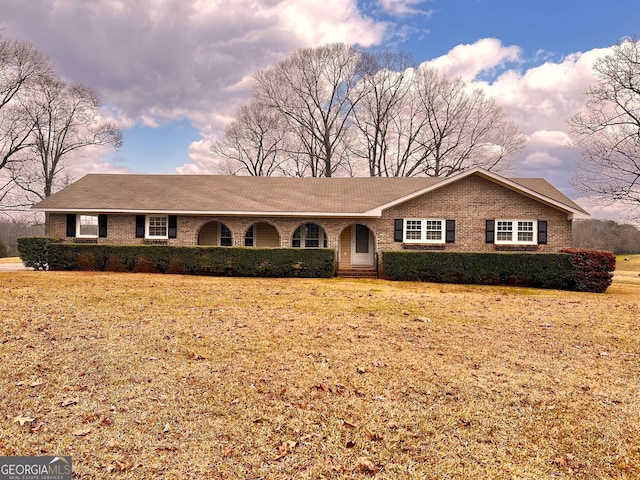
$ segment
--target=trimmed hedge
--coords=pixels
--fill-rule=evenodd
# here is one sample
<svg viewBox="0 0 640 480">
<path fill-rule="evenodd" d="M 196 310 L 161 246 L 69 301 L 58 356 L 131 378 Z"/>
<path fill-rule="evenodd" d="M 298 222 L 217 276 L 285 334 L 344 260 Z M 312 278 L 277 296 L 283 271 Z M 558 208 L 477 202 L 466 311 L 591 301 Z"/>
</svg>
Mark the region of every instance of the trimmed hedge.
<svg viewBox="0 0 640 480">
<path fill-rule="evenodd" d="M 490 253 L 397 251 L 383 252 L 383 270 L 386 277 L 393 280 L 407 280 L 465 284 L 500 285 L 507 285 L 595 292 L 602 293 L 612 282 L 612 272 L 615 267 L 615 256 L 612 265 L 607 252 L 581 251 L 574 250 L 563 253 Z"/>
<path fill-rule="evenodd" d="M 188 247 L 145 245 L 136 245 L 130 246 L 61 243 L 49 246 L 48 262 L 50 270 L 84 270 L 174 273 L 201 275 L 259 277 L 332 277 L 335 269 L 335 252 L 329 249 L 269 249 L 241 247 Z"/>
<path fill-rule="evenodd" d="M 48 236 L 46 237 L 21 237 L 17 239 L 17 247 L 19 255 L 23 263 L 27 267 L 33 268 L 36 270 L 45 270 L 49 264 L 49 250 L 51 245 L 62 242 L 62 240 Z"/>
</svg>

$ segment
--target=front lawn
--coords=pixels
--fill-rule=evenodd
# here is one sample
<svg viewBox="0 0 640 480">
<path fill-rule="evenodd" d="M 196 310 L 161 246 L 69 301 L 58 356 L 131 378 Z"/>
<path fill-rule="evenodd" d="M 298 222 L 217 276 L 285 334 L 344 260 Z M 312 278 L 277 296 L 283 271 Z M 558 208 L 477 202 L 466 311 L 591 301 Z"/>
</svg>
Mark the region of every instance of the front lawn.
<svg viewBox="0 0 640 480">
<path fill-rule="evenodd" d="M 75 478 L 154 479 L 220 478 L 239 479 L 369 478 L 384 479 L 490 479 L 601 478 L 634 479 L 640 477 L 639 295 L 640 285 L 614 283 L 604 295 L 514 288 L 335 279 L 253 279 L 83 272 L 29 272 L 0 272 L 0 455 L 72 455 Z"/>
</svg>

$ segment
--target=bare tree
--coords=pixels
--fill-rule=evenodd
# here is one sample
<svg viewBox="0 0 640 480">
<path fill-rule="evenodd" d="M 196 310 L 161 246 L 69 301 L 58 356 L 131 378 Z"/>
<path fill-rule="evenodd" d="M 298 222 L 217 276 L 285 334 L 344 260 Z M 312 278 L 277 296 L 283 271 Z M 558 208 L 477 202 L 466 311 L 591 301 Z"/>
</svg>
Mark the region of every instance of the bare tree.
<svg viewBox="0 0 640 480">
<path fill-rule="evenodd" d="M 53 78 L 53 67 L 49 59 L 36 49 L 32 44 L 5 37 L 0 34 L 0 202 L 1 208 L 11 208 L 2 202 L 13 184 L 8 174 L 4 171 L 10 164 L 19 161 L 18 153 L 30 146 L 34 124 L 27 114 L 23 107 L 24 102 L 33 95 L 33 90 L 36 84 L 44 80 Z"/>
<path fill-rule="evenodd" d="M 281 172 L 282 163 L 286 160 L 284 144 L 286 135 L 284 118 L 278 112 L 255 101 L 238 109 L 235 120 L 226 127 L 223 138 L 212 143 L 210 149 L 212 155 L 227 160 L 226 169 L 228 174 L 247 174 L 251 176 L 271 176 Z"/>
<path fill-rule="evenodd" d="M 354 121 L 360 130 L 361 140 L 357 145 L 364 145 L 369 163 L 369 174 L 377 176 L 446 176 L 477 166 L 492 170 L 506 170 L 506 157 L 524 147 L 525 138 L 514 122 L 508 120 L 501 106 L 492 98 L 479 89 L 472 90 L 460 79 L 450 80 L 440 75 L 436 69 L 424 67 L 413 69 L 405 68 L 397 72 L 384 68 L 374 76 L 364 78 L 370 82 L 365 98 L 359 102 Z"/>
<path fill-rule="evenodd" d="M 354 47 L 342 44 L 331 44 L 319 48 L 299 50 L 273 68 L 262 71 L 256 75 L 253 102 L 270 108 L 283 118 L 286 126 L 278 147 L 283 153 L 278 162 L 284 175 L 307 176 L 361 175 L 380 176 L 446 176 L 477 166 L 492 170 L 505 170 L 508 156 L 523 147 L 525 139 L 514 122 L 510 121 L 499 104 L 480 89 L 472 90 L 460 79 L 449 80 L 431 68 L 414 68 L 412 58 L 406 54 L 385 52 L 377 55 L 357 51 Z M 260 163 L 255 142 L 234 133 L 236 139 L 244 144 L 244 151 L 237 141 L 232 147 L 216 144 L 217 154 L 240 161 L 233 164 L 256 175 L 255 162 Z M 247 120 L 238 118 L 233 125 L 234 130 Z"/>
<path fill-rule="evenodd" d="M 94 91 L 84 85 L 68 85 L 64 82 L 55 80 L 42 80 L 32 98 L 23 104 L 34 126 L 31 135 L 32 139 L 24 160 L 18 164 L 16 168 L 11 166 L 15 183 L 29 195 L 42 200 L 53 193 L 57 181 L 64 181 L 65 161 L 69 155 L 87 147 L 109 145 L 119 149 L 123 141 L 122 133 L 113 124 L 101 121 L 99 115 L 100 102 Z"/>
<path fill-rule="evenodd" d="M 606 201 L 617 201 L 634 205 L 640 205 L 640 39 L 634 38 L 612 47 L 612 53 L 596 61 L 592 70 L 597 82 L 586 91 L 587 101 L 583 110 L 567 120 L 574 142 L 582 149 L 582 159 L 579 172 L 575 179 L 576 186 L 583 191 L 597 196 Z"/>
<path fill-rule="evenodd" d="M 354 124 L 358 131 L 354 136 L 352 151 L 356 155 L 367 160 L 369 176 L 396 176 L 400 170 L 392 167 L 398 164 L 398 157 L 401 153 L 397 147 L 398 131 L 399 116 L 406 112 L 407 99 L 411 93 L 410 70 L 414 64 L 413 58 L 408 54 L 385 51 L 376 55 L 363 53 L 363 76 L 360 86 L 365 94 L 359 103 L 354 113 Z"/>
<path fill-rule="evenodd" d="M 307 155 L 308 165 L 311 175 L 330 177 L 338 170 L 346 157 L 345 136 L 350 123 L 353 110 L 364 94 L 364 90 L 355 88 L 360 80 L 361 55 L 353 46 L 342 44 L 331 44 L 320 47 L 303 49 L 297 51 L 274 67 L 260 72 L 255 77 L 256 84 L 254 94 L 258 101 L 275 109 L 286 118 L 292 132 L 297 136 L 297 146 Z"/>
<path fill-rule="evenodd" d="M 448 176 L 478 166 L 491 170 L 500 170 L 505 168 L 505 160 L 508 156 L 524 146 L 525 138 L 514 123 L 507 118 L 504 111 L 494 98 L 489 97 L 480 89 L 469 90 L 468 86 L 460 79 L 449 80 L 432 68 L 421 68 L 416 71 L 416 90 L 419 100 L 421 113 L 426 120 L 426 124 L 418 136 L 422 146 L 424 155 L 415 171 L 430 176 Z"/>
</svg>

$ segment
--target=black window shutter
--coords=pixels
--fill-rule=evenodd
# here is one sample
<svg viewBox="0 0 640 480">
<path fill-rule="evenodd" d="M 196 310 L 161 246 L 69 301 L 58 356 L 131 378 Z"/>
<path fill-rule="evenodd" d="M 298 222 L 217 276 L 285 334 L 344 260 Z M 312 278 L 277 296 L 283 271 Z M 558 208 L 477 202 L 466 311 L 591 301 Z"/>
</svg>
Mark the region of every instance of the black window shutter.
<svg viewBox="0 0 640 480">
<path fill-rule="evenodd" d="M 549 222 L 540 220 L 537 222 L 538 226 L 538 244 L 547 244 L 548 230 L 548 223 Z"/>
<path fill-rule="evenodd" d="M 446 220 L 446 234 L 445 239 L 446 243 L 455 243 L 455 220 Z"/>
<path fill-rule="evenodd" d="M 395 219 L 394 222 L 394 241 L 397 242 L 402 242 L 403 240 L 403 226 L 404 220 L 402 219 Z"/>
<path fill-rule="evenodd" d="M 101 238 L 106 238 L 107 236 L 107 215 L 105 214 L 102 214 L 98 215 L 98 236 Z"/>
<path fill-rule="evenodd" d="M 177 216 L 175 215 L 169 215 L 168 218 L 168 238 L 177 238 Z"/>
<path fill-rule="evenodd" d="M 491 243 L 491 244 L 495 242 L 495 220 L 486 220 L 485 241 L 485 243 Z"/>
<path fill-rule="evenodd" d="M 136 215 L 136 238 L 144 238 L 145 234 L 145 215 Z"/>
<path fill-rule="evenodd" d="M 66 236 L 69 237 L 75 237 L 76 235 L 76 215 L 74 214 L 67 214 L 66 223 Z"/>
</svg>

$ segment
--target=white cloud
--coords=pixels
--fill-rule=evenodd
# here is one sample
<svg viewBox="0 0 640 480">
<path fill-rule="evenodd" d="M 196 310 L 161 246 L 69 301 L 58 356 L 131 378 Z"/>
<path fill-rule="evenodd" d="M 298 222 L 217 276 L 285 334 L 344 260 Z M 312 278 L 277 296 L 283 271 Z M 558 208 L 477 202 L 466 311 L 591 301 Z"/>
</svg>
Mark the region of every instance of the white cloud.
<svg viewBox="0 0 640 480">
<path fill-rule="evenodd" d="M 581 54 L 571 54 L 558 63 L 549 62 L 527 69 L 524 73 L 516 70 L 509 70 L 503 73 L 492 83 L 484 86 L 488 92 L 499 100 L 511 118 L 518 122 L 526 133 L 531 134 L 539 130 L 552 131 L 566 131 L 565 119 L 578 111 L 585 104 L 584 90 L 594 81 L 590 70 L 596 59 L 606 54 L 608 49 L 597 49 Z"/>
<path fill-rule="evenodd" d="M 539 169 L 542 168 L 551 168 L 556 167 L 562 165 L 562 161 L 557 157 L 552 155 L 548 152 L 544 151 L 537 151 L 528 154 L 524 161 L 529 168 Z"/>
<path fill-rule="evenodd" d="M 216 118 L 229 116 L 240 102 L 249 97 L 252 73 L 280 60 L 297 48 L 331 42 L 345 42 L 367 46 L 380 42 L 387 26 L 359 13 L 355 0 L 327 0 L 320 3 L 301 0 L 235 0 L 231 2 L 214 2 L 207 0 L 43 0 L 36 3 L 19 0 L 4 0 L 0 26 L 6 35 L 28 39 L 53 59 L 60 74 L 72 81 L 89 85 L 101 93 L 103 100 L 128 123 L 134 119 L 153 126 L 155 119 L 173 119 L 187 116 L 198 128 L 206 127 L 209 113 L 216 112 Z"/>
<path fill-rule="evenodd" d="M 516 46 L 503 46 L 499 40 L 494 38 L 485 38 L 470 44 L 459 45 L 450 50 L 447 54 L 423 63 L 424 65 L 437 68 L 443 74 L 450 78 L 460 77 L 464 82 L 471 82 L 484 72 L 491 71 L 507 62 L 517 62 L 520 57 L 520 48 Z"/>
<path fill-rule="evenodd" d="M 418 14 L 431 15 L 431 11 L 419 9 L 418 6 L 424 3 L 424 0 L 380 0 L 380 4 L 384 11 L 392 15 L 403 15 Z"/>
</svg>

